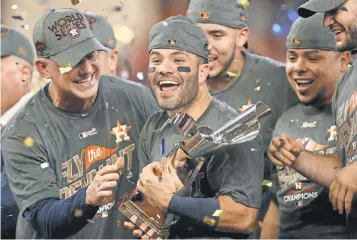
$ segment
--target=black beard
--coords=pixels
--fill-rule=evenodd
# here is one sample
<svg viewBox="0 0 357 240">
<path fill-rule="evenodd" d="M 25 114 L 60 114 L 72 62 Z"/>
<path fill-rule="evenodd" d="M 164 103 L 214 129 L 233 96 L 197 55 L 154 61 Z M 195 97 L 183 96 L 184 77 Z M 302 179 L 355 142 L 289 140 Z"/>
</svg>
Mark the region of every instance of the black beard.
<svg viewBox="0 0 357 240">
<path fill-rule="evenodd" d="M 346 44 L 336 49 L 339 51 L 342 52 L 347 51 L 351 51 L 357 48 L 357 27 L 355 26 L 348 26 L 346 31 L 348 39 Z M 355 21 L 354 21 L 355 23 L 357 22 Z"/>
</svg>

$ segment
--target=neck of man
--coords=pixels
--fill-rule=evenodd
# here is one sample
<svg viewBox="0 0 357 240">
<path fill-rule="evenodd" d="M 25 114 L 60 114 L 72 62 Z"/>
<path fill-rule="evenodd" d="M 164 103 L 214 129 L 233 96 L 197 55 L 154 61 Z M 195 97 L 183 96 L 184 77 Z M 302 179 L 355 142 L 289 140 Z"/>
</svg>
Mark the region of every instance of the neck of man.
<svg viewBox="0 0 357 240">
<path fill-rule="evenodd" d="M 60 92 L 56 90 L 56 88 L 51 82 L 49 86 L 49 95 L 54 105 L 58 108 L 64 111 L 74 113 L 79 113 L 88 111 L 94 104 L 95 100 L 96 100 L 97 94 L 94 96 L 88 99 L 80 99 Z"/>
<path fill-rule="evenodd" d="M 203 83 L 199 91 L 197 96 L 194 100 L 194 101 L 184 106 L 174 110 L 169 110 L 167 111 L 170 118 L 174 113 L 178 112 L 187 114 L 191 117 L 196 121 L 200 118 L 207 109 L 209 106 L 212 100 L 212 96 L 210 94 L 207 86 L 206 83 Z"/>
<path fill-rule="evenodd" d="M 244 67 L 245 61 L 245 57 L 241 50 L 237 48 L 235 51 L 234 57 L 232 62 L 228 67 L 228 68 L 223 69 L 221 73 L 220 73 L 216 76 L 211 78 L 209 77 L 207 82 L 209 90 L 223 90 L 233 85 L 238 79 Z M 226 74 L 228 73 L 226 72 L 238 73 L 238 76 L 234 77 L 231 77 L 230 81 L 226 81 L 226 79 L 230 76 Z"/>
</svg>

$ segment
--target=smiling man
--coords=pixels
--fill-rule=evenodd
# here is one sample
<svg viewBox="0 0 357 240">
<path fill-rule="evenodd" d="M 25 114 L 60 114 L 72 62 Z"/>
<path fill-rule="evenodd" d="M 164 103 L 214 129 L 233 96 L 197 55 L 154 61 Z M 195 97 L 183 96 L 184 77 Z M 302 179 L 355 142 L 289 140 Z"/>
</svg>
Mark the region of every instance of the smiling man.
<svg viewBox="0 0 357 240">
<path fill-rule="evenodd" d="M 332 106 L 334 119 L 336 124 L 337 144 L 338 153 L 330 155 L 313 155 L 307 151 L 304 151 L 304 145 L 285 135 L 281 135 L 273 140 L 273 144 L 271 148 L 271 160 L 277 164 L 281 165 L 285 164 L 292 166 L 305 176 L 310 179 L 329 187 L 329 197 L 334 210 L 338 210 L 341 214 L 345 211 L 348 213 L 347 220 L 350 238 L 357 238 L 357 201 L 356 197 L 357 187 L 357 155 L 356 151 L 357 141 L 357 125 L 356 116 L 357 106 L 356 102 L 357 90 L 357 66 L 355 61 L 338 84 L 334 97 Z M 309 17 L 317 13 L 325 13 L 324 25 L 329 28 L 335 34 L 336 48 L 340 51 L 351 51 L 357 48 L 357 1 L 353 0 L 310 0 L 297 9 L 301 17 Z"/>
<path fill-rule="evenodd" d="M 338 82 L 348 68 L 349 60 L 349 52 L 340 53 L 336 51 L 334 35 L 323 26 L 323 15 L 319 14 L 307 19 L 299 18 L 294 22 L 286 41 L 286 57 L 287 61 L 286 70 L 289 82 L 299 98 L 300 103 L 287 110 L 279 119 L 275 127 L 274 136 L 284 133 L 304 143 L 306 150 L 318 154 L 330 154 L 336 152 L 336 137 L 333 131 L 335 125 L 331 110 L 331 104 L 334 92 Z M 276 238 L 283 239 L 298 238 L 302 239 L 309 238 L 347 238 L 345 215 L 340 215 L 331 208 L 328 197 L 328 189 L 306 178 L 289 166 L 278 166 L 276 184 L 273 189 L 277 190 L 264 221 L 262 233 L 262 238 Z"/>
<path fill-rule="evenodd" d="M 130 233 L 122 226 L 118 226 L 118 221 L 125 218 L 115 206 L 121 195 L 131 191 L 135 186 L 138 174 L 137 146 L 140 132 L 149 116 L 157 110 L 157 105 L 149 90 L 142 85 L 108 76 L 101 77 L 101 69 L 97 59 L 99 51 L 106 50 L 93 35 L 88 22 L 83 13 L 76 9 L 53 9 L 43 15 L 34 26 L 33 36 L 38 58 L 35 63 L 37 69 L 41 76 L 52 80 L 34 96 L 5 127 L 2 136 L 2 149 L 10 185 L 20 210 L 17 227 L 16 238 L 26 239 L 35 238 L 67 238 L 71 236 L 75 238 L 130 238 Z"/>
<path fill-rule="evenodd" d="M 153 172 L 153 166 L 177 144 L 183 140 L 183 135 L 174 133 L 174 129 L 171 124 L 160 130 L 169 117 L 178 112 L 186 113 L 194 119 L 198 126 L 208 126 L 214 131 L 239 114 L 236 111 L 224 103 L 213 98 L 209 93 L 206 81 L 209 70 L 207 62 L 208 55 L 207 44 L 207 39 L 202 29 L 192 19 L 182 16 L 174 16 L 154 25 L 150 32 L 149 58 L 149 78 L 151 87 L 158 104 L 164 110 L 152 115 L 146 124 L 140 136 L 140 147 L 139 152 L 140 164 L 143 168 L 137 187 L 153 205 L 167 212 L 180 217 L 180 219 L 171 225 L 170 238 L 218 238 L 222 237 L 235 238 L 246 238 L 250 228 L 254 225 L 260 205 L 261 191 L 261 183 L 263 175 L 263 157 L 262 140 L 260 136 L 249 142 L 223 147 L 205 156 L 208 162 L 193 184 L 197 188 L 187 197 L 174 196 L 176 189 L 173 179 L 177 178 L 176 173 L 167 174 L 167 165 L 161 184 Z M 223 211 L 222 217 L 212 216 L 218 208 Z M 135 230 L 134 235 L 138 237 L 142 235 L 141 230 Z M 206 217 L 210 218 L 213 224 L 203 221 Z M 134 224 L 127 224 L 132 229 Z M 166 148 L 166 152 L 161 151 Z"/>
<path fill-rule="evenodd" d="M 246 7 L 236 0 L 191 0 L 186 14 L 201 26 L 209 41 L 208 52 L 209 50 L 209 64 L 210 70 L 207 82 L 211 95 L 221 101 L 225 102 L 236 110 L 242 112 L 256 102 L 261 101 L 270 107 L 275 113 L 261 121 L 261 126 L 260 133 L 263 138 L 265 153 L 269 146 L 276 121 L 287 108 L 298 102 L 296 96 L 290 87 L 285 72 L 285 65 L 268 58 L 249 53 L 244 50 L 244 46 L 247 42 L 249 38 L 249 31 L 247 11 Z M 269 187 L 263 185 L 263 195 L 262 204 L 258 220 L 262 220 L 268 207 L 270 201 L 269 196 Z M 270 180 L 270 164 L 266 158 L 265 165 L 264 179 Z M 259 227 L 251 237 L 254 238 L 259 238 Z"/>
</svg>

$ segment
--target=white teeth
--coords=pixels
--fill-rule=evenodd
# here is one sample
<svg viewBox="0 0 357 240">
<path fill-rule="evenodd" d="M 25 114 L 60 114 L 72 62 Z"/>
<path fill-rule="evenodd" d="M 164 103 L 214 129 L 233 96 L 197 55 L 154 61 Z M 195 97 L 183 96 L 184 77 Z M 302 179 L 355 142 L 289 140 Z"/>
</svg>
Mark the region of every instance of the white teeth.
<svg viewBox="0 0 357 240">
<path fill-rule="evenodd" d="M 165 84 L 178 85 L 180 85 L 176 82 L 167 80 L 168 81 L 160 81 L 159 84 L 161 86 Z"/>
<path fill-rule="evenodd" d="M 295 81 L 299 84 L 310 84 L 313 82 L 310 80 L 297 80 Z"/>
</svg>

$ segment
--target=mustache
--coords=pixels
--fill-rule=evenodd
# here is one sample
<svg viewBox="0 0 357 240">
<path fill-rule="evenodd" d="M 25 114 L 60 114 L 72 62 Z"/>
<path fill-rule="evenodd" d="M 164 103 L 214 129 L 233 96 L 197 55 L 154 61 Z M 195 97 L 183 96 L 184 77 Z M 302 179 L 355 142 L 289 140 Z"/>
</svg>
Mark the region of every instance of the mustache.
<svg viewBox="0 0 357 240">
<path fill-rule="evenodd" d="M 158 84 L 160 81 L 167 80 L 171 80 L 176 82 L 180 84 L 183 82 L 183 78 L 180 76 L 173 76 L 170 74 L 161 74 L 160 73 L 156 74 L 153 78 L 153 82 L 154 84 Z"/>
</svg>

